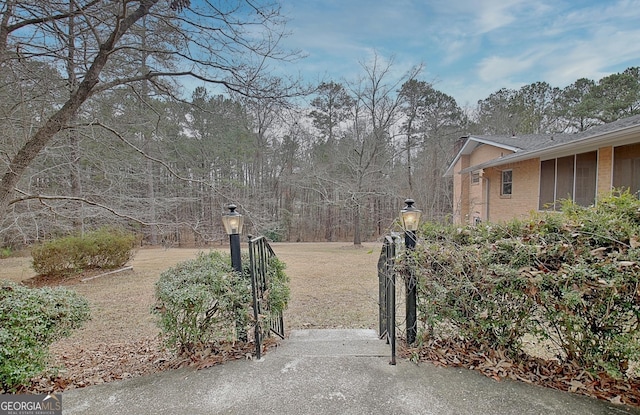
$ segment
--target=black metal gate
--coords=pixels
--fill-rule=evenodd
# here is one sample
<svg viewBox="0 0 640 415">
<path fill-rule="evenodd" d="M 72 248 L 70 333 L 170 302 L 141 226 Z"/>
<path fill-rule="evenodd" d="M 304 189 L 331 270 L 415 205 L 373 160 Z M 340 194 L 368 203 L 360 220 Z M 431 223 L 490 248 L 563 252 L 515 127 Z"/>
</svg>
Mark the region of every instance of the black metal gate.
<svg viewBox="0 0 640 415">
<path fill-rule="evenodd" d="M 261 346 L 263 338 L 267 336 L 272 332 L 280 337 L 284 339 L 285 335 L 284 330 L 284 324 L 282 312 L 275 312 L 269 309 L 268 301 L 266 301 L 265 295 L 269 286 L 269 264 L 271 259 L 277 257 L 264 236 L 254 238 L 249 236 L 250 272 L 251 276 L 253 299 L 254 321 L 255 327 L 254 332 L 256 348 L 256 357 L 259 361 L 261 357 Z M 264 333 L 262 321 L 267 318 L 268 327 Z"/>
<path fill-rule="evenodd" d="M 386 236 L 383 245 L 378 264 L 379 290 L 379 333 L 381 340 L 386 337 L 387 343 L 391 345 L 391 359 L 390 364 L 396 365 L 396 326 L 395 322 L 396 318 L 396 276 L 394 268 L 396 252 L 396 236 Z"/>
</svg>

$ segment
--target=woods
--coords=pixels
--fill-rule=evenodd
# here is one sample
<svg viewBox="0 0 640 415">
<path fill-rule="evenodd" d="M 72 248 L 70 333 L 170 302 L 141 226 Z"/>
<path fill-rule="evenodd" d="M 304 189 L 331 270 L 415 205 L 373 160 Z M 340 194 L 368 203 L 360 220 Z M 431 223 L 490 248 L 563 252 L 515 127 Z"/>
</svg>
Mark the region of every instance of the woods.
<svg viewBox="0 0 640 415">
<path fill-rule="evenodd" d="M 0 155 L 0 226 L 3 246 L 13 247 L 115 223 L 141 234 L 145 244 L 202 245 L 225 239 L 220 217 L 228 203 L 235 202 L 246 217 L 247 232 L 285 241 L 351 241 L 356 245 L 387 232 L 407 196 L 414 198 L 428 220 L 446 221 L 451 212 L 451 183 L 442 176 L 455 152 L 457 139 L 467 134 L 514 134 L 579 131 L 640 112 L 640 68 L 634 67 L 598 80 L 580 79 L 562 89 L 540 81 L 516 90 L 502 89 L 466 109 L 423 77 L 422 64 L 399 74 L 392 58 L 377 55 L 359 65 L 357 79 L 327 80 L 316 85 L 303 85 L 299 80 L 276 76 L 283 65 L 295 65 L 300 53 L 280 49 L 280 40 L 287 35 L 286 20 L 275 3 L 238 0 L 224 3 L 157 0 L 106 2 L 91 0 L 53 1 L 7 0 L 0 11 Z"/>
</svg>

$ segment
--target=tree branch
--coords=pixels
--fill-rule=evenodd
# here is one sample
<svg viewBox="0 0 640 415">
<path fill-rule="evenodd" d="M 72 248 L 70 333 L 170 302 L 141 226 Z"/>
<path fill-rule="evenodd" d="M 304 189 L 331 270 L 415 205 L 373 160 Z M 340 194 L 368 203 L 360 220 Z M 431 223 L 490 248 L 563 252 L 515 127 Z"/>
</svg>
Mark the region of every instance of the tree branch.
<svg viewBox="0 0 640 415">
<path fill-rule="evenodd" d="M 95 122 L 88 125 L 89 126 L 98 126 L 108 131 L 117 137 L 121 141 L 145 158 L 161 165 L 175 178 L 182 181 L 201 184 L 209 188 L 214 192 L 224 197 L 211 183 L 201 180 L 196 180 L 184 177 L 177 173 L 169 164 L 162 160 L 149 155 L 144 151 L 129 141 L 117 131 L 110 127 L 100 122 Z"/>
<path fill-rule="evenodd" d="M 92 201 L 83 197 L 65 196 L 36 195 L 30 194 L 19 189 L 14 189 L 18 192 L 24 195 L 24 197 L 14 199 L 9 201 L 8 205 L 12 205 L 18 203 L 30 200 L 37 200 L 41 201 L 51 200 L 74 201 L 82 202 L 92 206 L 98 207 L 107 211 L 119 217 L 128 219 L 140 224 L 149 226 L 154 224 L 147 223 L 137 218 L 121 213 L 110 207 L 97 202 Z"/>
</svg>

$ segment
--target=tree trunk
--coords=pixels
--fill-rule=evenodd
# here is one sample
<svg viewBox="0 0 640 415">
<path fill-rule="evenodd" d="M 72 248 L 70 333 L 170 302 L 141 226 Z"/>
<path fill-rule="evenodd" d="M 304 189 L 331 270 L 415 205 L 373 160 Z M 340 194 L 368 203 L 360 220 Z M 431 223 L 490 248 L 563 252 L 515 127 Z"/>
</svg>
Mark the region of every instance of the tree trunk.
<svg viewBox="0 0 640 415">
<path fill-rule="evenodd" d="M 68 133 L 70 149 L 70 173 L 71 193 L 73 197 L 81 198 L 80 160 L 80 151 L 78 135 L 76 129 L 70 129 Z M 75 59 L 75 19 L 73 15 L 69 19 L 68 41 L 67 44 L 68 49 L 67 60 L 67 72 L 70 96 L 72 95 L 77 86 L 76 68 Z M 79 232 L 83 232 L 83 203 L 80 201 L 73 203 L 77 207 L 77 211 L 73 216 L 72 221 L 72 225 L 75 231 Z M 70 0 L 69 5 L 69 13 L 72 14 L 75 9 L 76 5 L 74 0 Z"/>
<path fill-rule="evenodd" d="M 2 17 L 2 20 L 0 24 L 0 63 L 4 62 L 8 38 L 9 32 L 9 22 L 13 13 L 13 9 L 15 5 L 16 1 L 14 0 L 8 0 L 5 5 L 6 9 Z"/>
<path fill-rule="evenodd" d="M 362 244 L 361 239 L 361 228 L 360 224 L 361 220 L 361 216 L 360 218 L 361 212 L 360 205 L 358 204 L 357 203 L 354 209 L 354 218 L 353 222 L 354 226 L 354 245 L 359 246 L 363 245 Z"/>
<path fill-rule="evenodd" d="M 26 170 L 29 166 L 56 134 L 67 127 L 72 117 L 77 114 L 82 105 L 90 97 L 99 81 L 99 76 L 108 61 L 110 55 L 118 41 L 131 27 L 137 21 L 149 12 L 151 7 L 156 4 L 159 0 L 143 0 L 137 10 L 122 20 L 104 43 L 100 45 L 100 49 L 83 80 L 64 105 L 48 119 L 22 147 L 9 163 L 8 167 L 0 182 L 0 219 L 5 217 L 7 208 L 11 201 L 15 187 Z"/>
</svg>

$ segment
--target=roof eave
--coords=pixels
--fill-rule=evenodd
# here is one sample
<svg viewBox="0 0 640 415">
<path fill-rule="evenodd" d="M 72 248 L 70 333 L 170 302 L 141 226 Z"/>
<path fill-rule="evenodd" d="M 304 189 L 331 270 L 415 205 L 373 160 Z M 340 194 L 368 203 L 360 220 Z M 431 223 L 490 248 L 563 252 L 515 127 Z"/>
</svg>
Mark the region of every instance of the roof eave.
<svg viewBox="0 0 640 415">
<path fill-rule="evenodd" d="M 543 159 L 548 156 L 561 157 L 563 153 L 570 153 L 574 154 L 576 149 L 582 149 L 586 151 L 591 151 L 591 148 L 597 149 L 600 144 L 606 143 L 614 146 L 625 144 L 625 141 L 631 139 L 635 134 L 640 133 L 640 124 L 629 127 L 597 135 L 583 139 L 559 144 L 539 150 L 525 151 L 518 153 L 513 153 L 509 155 L 472 166 L 464 169 L 459 172 L 461 174 L 467 173 L 485 168 L 498 166 L 510 163 L 536 158 Z"/>
<path fill-rule="evenodd" d="M 453 170 L 456 164 L 462 155 L 471 154 L 476 147 L 480 144 L 485 144 L 511 151 L 515 153 L 522 150 L 519 148 L 500 143 L 495 142 L 483 137 L 473 136 L 467 136 L 465 143 L 459 151 L 445 172 L 443 177 L 448 177 L 453 176 L 454 173 Z"/>
</svg>

